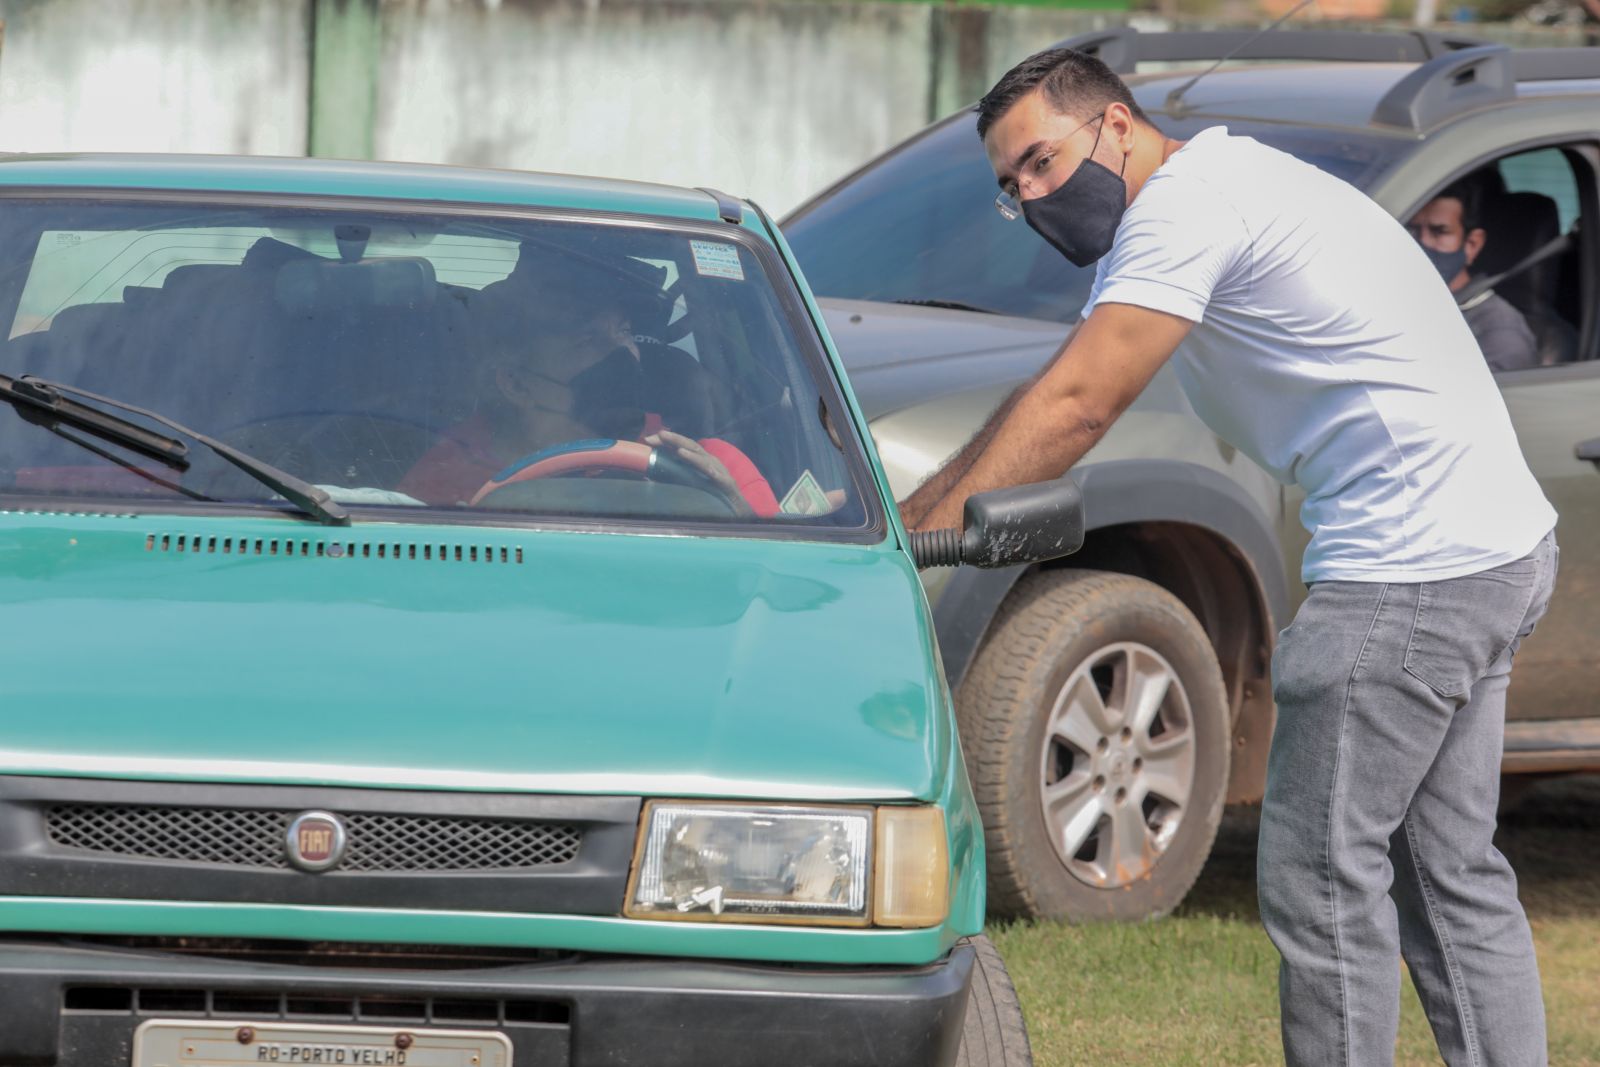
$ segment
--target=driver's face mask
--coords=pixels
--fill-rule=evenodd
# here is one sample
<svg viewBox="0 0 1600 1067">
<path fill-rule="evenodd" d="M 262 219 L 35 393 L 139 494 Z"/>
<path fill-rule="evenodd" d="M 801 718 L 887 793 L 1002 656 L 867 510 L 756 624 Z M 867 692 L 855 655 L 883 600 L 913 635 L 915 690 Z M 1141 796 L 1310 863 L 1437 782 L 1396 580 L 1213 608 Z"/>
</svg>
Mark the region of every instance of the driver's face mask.
<svg viewBox="0 0 1600 1067">
<path fill-rule="evenodd" d="M 569 384 L 572 396 L 571 417 L 589 427 L 597 436 L 632 441 L 642 432 L 644 425 L 643 375 L 637 358 L 627 348 L 617 347 L 606 356 L 574 377 Z"/>
<path fill-rule="evenodd" d="M 1127 191 L 1124 177 L 1092 159 L 1101 137 L 1097 130 L 1094 148 L 1062 185 L 1047 195 L 1022 201 L 1022 211 L 1028 224 L 1075 266 L 1088 267 L 1109 252 L 1127 205 Z M 1125 171 L 1127 157 L 1125 153 L 1121 169 Z"/>
</svg>

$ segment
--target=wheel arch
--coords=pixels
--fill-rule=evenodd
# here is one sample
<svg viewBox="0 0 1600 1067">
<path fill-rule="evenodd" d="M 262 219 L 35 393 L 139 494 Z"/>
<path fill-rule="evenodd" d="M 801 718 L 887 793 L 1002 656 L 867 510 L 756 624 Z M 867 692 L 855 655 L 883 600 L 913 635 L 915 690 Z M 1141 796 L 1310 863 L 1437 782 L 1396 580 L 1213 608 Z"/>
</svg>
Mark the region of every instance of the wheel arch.
<svg viewBox="0 0 1600 1067">
<path fill-rule="evenodd" d="M 1095 464 L 1071 473 L 1083 492 L 1086 523 L 1085 547 L 1073 556 L 1039 565 L 991 570 L 958 568 L 933 609 L 941 656 L 952 691 L 956 691 L 989 632 L 999 608 L 1022 575 L 1033 569 L 1095 569 L 1140 576 L 1172 592 L 1194 613 L 1210 639 L 1223 674 L 1235 727 L 1228 802 L 1245 802 L 1260 799 L 1273 717 L 1269 662 L 1275 636 L 1288 619 L 1289 595 L 1284 561 L 1270 520 L 1238 484 L 1215 470 L 1186 462 L 1134 459 Z"/>
</svg>

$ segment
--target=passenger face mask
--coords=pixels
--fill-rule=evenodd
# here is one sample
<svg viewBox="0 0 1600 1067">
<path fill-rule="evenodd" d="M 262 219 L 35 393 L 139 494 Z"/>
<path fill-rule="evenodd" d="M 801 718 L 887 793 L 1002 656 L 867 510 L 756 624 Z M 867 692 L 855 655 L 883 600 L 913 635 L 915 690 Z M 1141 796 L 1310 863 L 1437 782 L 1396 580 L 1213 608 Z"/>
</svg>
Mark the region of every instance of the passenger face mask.
<svg viewBox="0 0 1600 1067">
<path fill-rule="evenodd" d="M 1092 159 L 1100 138 L 1097 132 L 1095 147 L 1065 182 L 1051 193 L 1022 202 L 1023 215 L 1029 225 L 1077 267 L 1087 267 L 1103 257 L 1111 248 L 1127 204 L 1127 192 L 1124 177 Z M 1124 172 L 1127 159 L 1125 154 L 1123 162 Z"/>
<path fill-rule="evenodd" d="M 1467 265 L 1467 256 L 1464 248 L 1449 253 L 1437 251 L 1422 245 L 1422 250 L 1442 276 L 1446 283 L 1452 282 Z"/>
</svg>

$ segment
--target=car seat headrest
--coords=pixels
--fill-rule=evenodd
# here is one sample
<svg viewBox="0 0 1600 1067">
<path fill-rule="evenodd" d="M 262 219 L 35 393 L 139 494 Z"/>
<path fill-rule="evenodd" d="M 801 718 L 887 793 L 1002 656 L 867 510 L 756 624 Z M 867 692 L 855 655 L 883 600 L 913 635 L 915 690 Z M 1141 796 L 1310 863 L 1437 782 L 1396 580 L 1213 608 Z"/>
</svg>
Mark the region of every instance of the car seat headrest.
<svg viewBox="0 0 1600 1067">
<path fill-rule="evenodd" d="M 1486 196 L 1482 204 L 1480 224 L 1485 232 L 1485 245 L 1471 268 L 1475 276 L 1493 275 L 1509 269 L 1555 238 L 1560 233 L 1558 208 L 1553 198 L 1534 192 L 1509 192 L 1498 196 Z M 1502 296 L 1525 312 L 1550 301 L 1553 263 L 1546 262 L 1527 269 L 1501 283 L 1497 288 Z"/>
</svg>

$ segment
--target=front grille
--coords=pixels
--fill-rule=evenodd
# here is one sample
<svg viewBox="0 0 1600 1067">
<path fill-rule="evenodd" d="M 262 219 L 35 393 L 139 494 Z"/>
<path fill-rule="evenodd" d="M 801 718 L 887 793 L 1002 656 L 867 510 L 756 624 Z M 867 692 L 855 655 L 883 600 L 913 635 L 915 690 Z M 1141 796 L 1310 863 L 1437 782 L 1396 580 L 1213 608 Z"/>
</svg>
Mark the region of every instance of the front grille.
<svg viewBox="0 0 1600 1067">
<path fill-rule="evenodd" d="M 469 871 L 556 865 L 572 860 L 577 854 L 582 834 L 570 826 L 504 820 L 357 814 L 347 820 L 350 846 L 341 868 L 362 871 Z"/>
<path fill-rule="evenodd" d="M 640 797 L 321 787 L 232 783 L 155 782 L 0 775 L 0 896 L 85 898 L 111 894 L 124 899 L 333 908 L 376 908 L 612 916 L 620 909 L 636 844 Z M 339 863 L 323 873 L 301 873 L 289 861 L 288 831 L 297 815 L 313 812 L 333 813 L 345 824 L 345 847 Z M 325 936 L 333 928 L 311 925 L 305 930 Z"/>
<path fill-rule="evenodd" d="M 68 804 L 49 807 L 46 818 L 47 836 L 57 845 L 122 856 L 250 868 L 289 869 L 285 840 L 294 812 L 243 808 Z M 572 825 L 510 819 L 357 813 L 345 817 L 349 846 L 337 869 L 352 872 L 463 872 L 551 866 L 569 862 L 577 856 L 583 833 Z"/>
<path fill-rule="evenodd" d="M 570 1021 L 570 1007 L 563 1002 L 547 1000 L 386 996 L 382 995 L 343 996 L 314 989 L 296 992 L 274 990 L 151 988 L 116 986 L 79 986 L 64 990 L 63 1016 L 131 1016 L 135 1019 L 178 1017 L 320 1023 L 438 1024 L 477 1023 L 504 1027 L 519 1024 L 565 1025 Z"/>
</svg>

